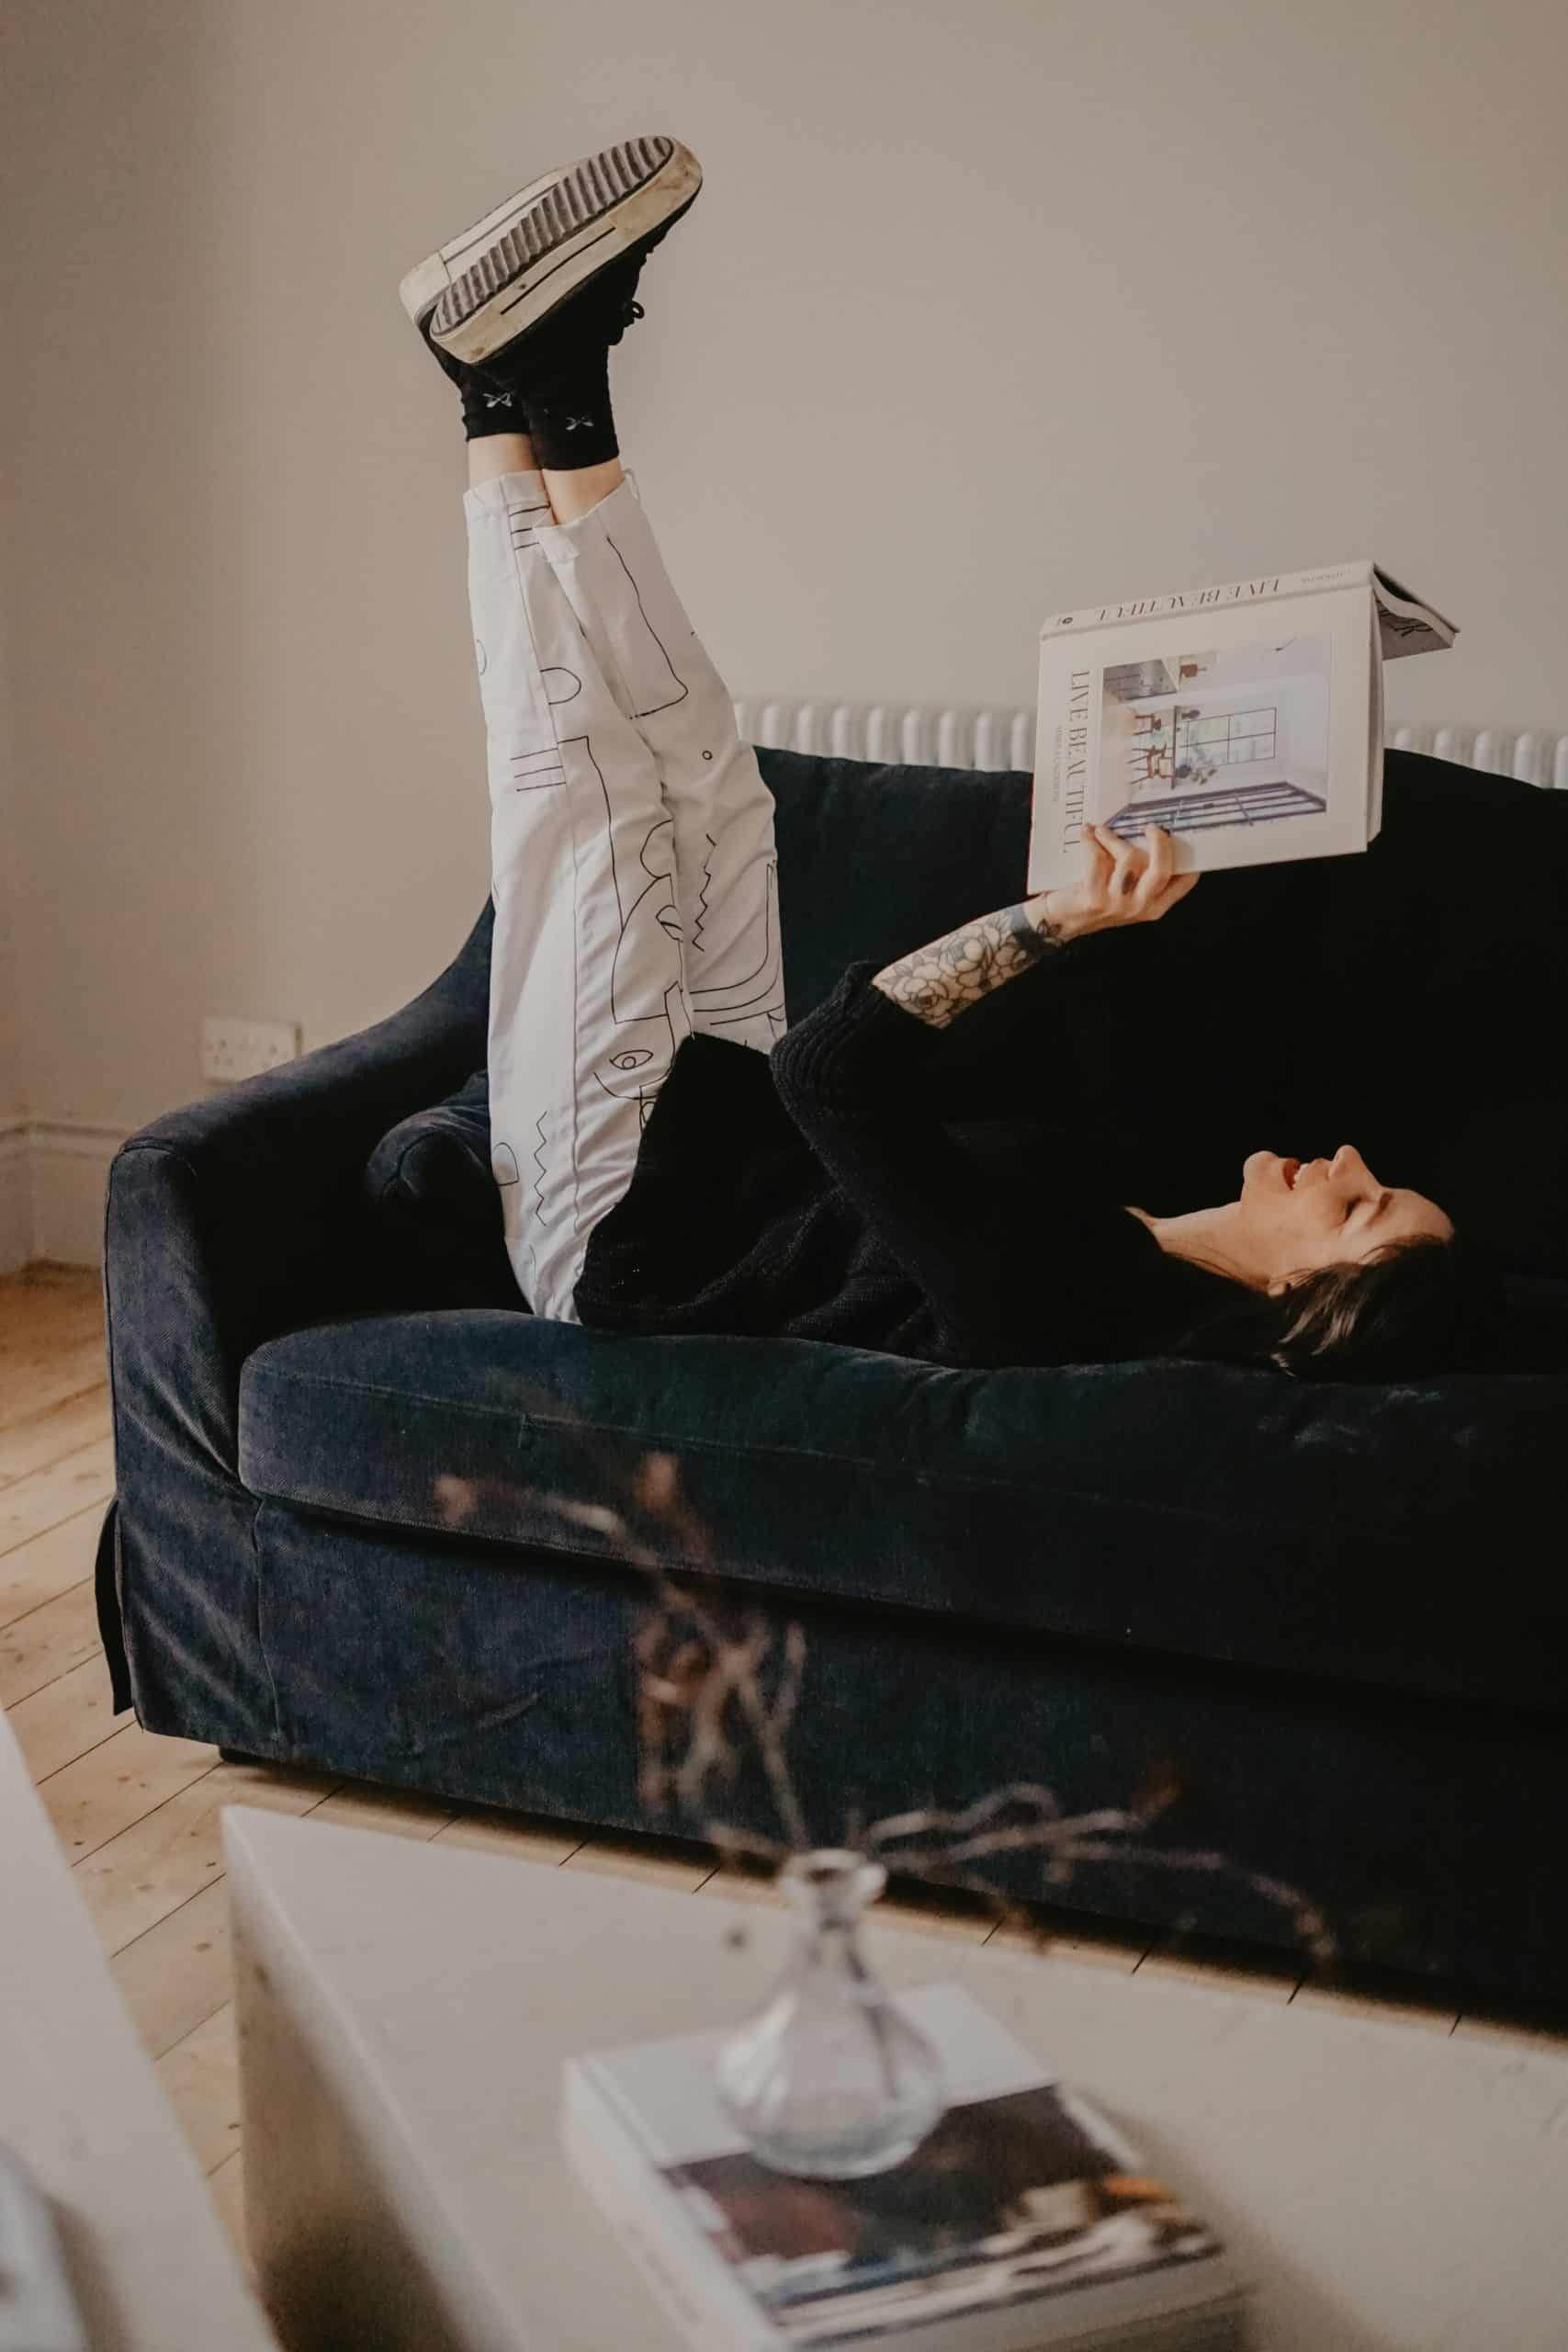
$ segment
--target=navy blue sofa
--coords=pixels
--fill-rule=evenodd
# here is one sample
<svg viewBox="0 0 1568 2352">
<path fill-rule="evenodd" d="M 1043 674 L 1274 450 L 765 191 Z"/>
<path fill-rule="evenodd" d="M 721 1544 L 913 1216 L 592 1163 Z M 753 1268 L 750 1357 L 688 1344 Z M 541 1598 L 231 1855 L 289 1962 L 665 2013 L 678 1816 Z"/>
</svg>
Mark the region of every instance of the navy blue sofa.
<svg viewBox="0 0 1568 2352">
<path fill-rule="evenodd" d="M 976 1097 L 1031 1101 L 1139 1204 L 1163 1213 L 1234 1193 L 1241 1159 L 1259 1144 L 1306 1155 L 1355 1140 L 1384 1180 L 1429 1190 L 1506 1259 L 1520 1343 L 1502 1367 L 1394 1385 L 1301 1385 L 1254 1369 L 1174 1361 L 972 1373 L 821 1343 L 734 1337 L 624 1338 L 532 1318 L 506 1267 L 488 1156 L 483 1070 L 491 907 L 438 979 L 376 1027 L 148 1125 L 114 1158 L 104 1257 L 118 1487 L 99 1545 L 99 1603 L 118 1693 L 146 1726 L 251 1755 L 614 1827 L 652 1826 L 639 1799 L 633 1642 L 649 1589 L 609 1536 L 558 1509 L 623 1494 L 650 1448 L 672 1454 L 725 1587 L 806 1627 L 810 1653 L 793 1748 L 815 1830 L 928 1800 L 960 1806 L 1005 1781 L 1048 1782 L 1069 1808 L 1167 1793 L 1156 1841 L 1229 1855 L 1234 1871 L 1086 1865 L 1057 1898 L 1108 1916 L 1283 1944 L 1293 1924 L 1256 1881 L 1285 1880 L 1318 1902 L 1345 1958 L 1495 1993 L 1552 1997 L 1568 1989 L 1568 1891 L 1558 1856 L 1568 1780 L 1562 1464 L 1568 1456 L 1567 797 L 1391 752 L 1382 834 L 1367 855 L 1209 876 L 1165 923 L 1098 940 L 1040 1035 L 1007 1031 Z M 798 1019 L 852 956 L 892 955 L 1021 894 L 1029 780 L 772 753 L 791 1014 Z M 762 1795 L 742 1776 L 728 1811 L 765 1827 Z M 690 1563 L 688 1537 L 642 1529 L 671 1566 Z"/>
</svg>

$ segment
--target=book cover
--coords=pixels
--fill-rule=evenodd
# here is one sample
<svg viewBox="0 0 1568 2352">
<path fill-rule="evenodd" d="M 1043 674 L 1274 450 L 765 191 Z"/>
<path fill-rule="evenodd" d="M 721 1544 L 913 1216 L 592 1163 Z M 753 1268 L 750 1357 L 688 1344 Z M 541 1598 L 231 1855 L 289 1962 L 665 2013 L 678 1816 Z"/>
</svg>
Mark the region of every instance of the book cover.
<svg viewBox="0 0 1568 2352">
<path fill-rule="evenodd" d="M 1260 574 L 1240 581 L 1086 606 L 1051 616 L 1043 627 L 1042 636 L 1124 625 L 1138 620 L 1256 607 L 1273 599 L 1359 586 L 1368 587 L 1374 602 L 1381 652 L 1384 661 L 1451 646 L 1459 629 L 1427 601 L 1419 598 L 1371 559 L 1355 559 L 1337 565 L 1284 574 Z"/>
<path fill-rule="evenodd" d="M 914 2154 L 888 2171 L 845 2182 L 780 2175 L 754 2159 L 726 2120 L 709 2084 L 716 2035 L 682 2037 L 572 2061 L 565 2086 L 568 2149 L 699 2343 L 807 2347 L 858 2343 L 1024 2352 L 1033 2346 L 1199 2340 L 1178 2332 L 1145 2335 L 1152 2323 L 1189 2317 L 1214 2342 L 1241 2342 L 1240 2333 L 1207 2334 L 1223 2312 L 1239 2313 L 1237 2283 L 1216 2236 L 1087 2101 L 1057 2082 L 960 1986 L 937 1984 L 902 1997 L 942 2052 L 953 2098 L 945 2116 Z"/>
<path fill-rule="evenodd" d="M 1199 612 L 1167 612 L 1092 631 L 1051 631 L 1043 636 L 1028 888 L 1032 891 L 1066 885 L 1080 872 L 1082 830 L 1093 824 L 1137 840 L 1151 822 L 1172 833 L 1180 871 L 1346 854 L 1365 848 L 1372 794 L 1370 724 L 1375 666 L 1370 590 L 1363 584 Z"/>
<path fill-rule="evenodd" d="M 1382 815 L 1382 662 L 1453 643 L 1455 627 L 1371 562 L 1364 559 L 1333 567 L 1094 606 L 1055 616 L 1043 628 L 1028 885 L 1030 892 L 1070 885 L 1080 875 L 1083 829 L 1094 825 L 1135 840 L 1153 823 L 1172 834 L 1179 872 L 1358 853 L 1378 833 Z"/>
</svg>

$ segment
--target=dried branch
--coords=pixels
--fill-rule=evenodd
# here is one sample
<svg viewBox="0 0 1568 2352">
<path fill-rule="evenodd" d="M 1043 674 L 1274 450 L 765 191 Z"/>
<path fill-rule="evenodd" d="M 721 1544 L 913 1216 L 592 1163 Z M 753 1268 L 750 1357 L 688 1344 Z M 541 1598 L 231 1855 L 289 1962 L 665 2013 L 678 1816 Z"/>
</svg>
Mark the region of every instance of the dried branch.
<svg viewBox="0 0 1568 2352">
<path fill-rule="evenodd" d="M 570 1425 L 594 1471 L 600 1496 L 589 1498 L 504 1481 L 438 1476 L 434 1490 L 446 1525 L 465 1527 L 487 1502 L 527 1509 L 596 1539 L 604 1555 L 646 1575 L 649 1602 L 632 1637 L 640 1802 L 655 1819 L 678 1807 L 719 1850 L 722 1868 L 746 1858 L 775 1865 L 816 1844 L 795 1783 L 788 1753 L 808 1662 L 804 1628 L 791 1621 L 779 1632 L 758 1607 L 739 1610 L 714 1570 L 712 1535 L 685 1496 L 676 1457 L 650 1451 L 627 1474 L 581 1425 Z M 1220 1851 L 1163 1848 L 1148 1841 L 1149 1828 L 1180 1794 L 1179 1782 L 1168 1771 L 1132 1804 L 1064 1815 L 1055 1792 L 1041 1782 L 1010 1783 L 962 1808 L 916 1807 L 864 1825 L 852 1814 L 842 1840 L 907 1878 L 982 1895 L 1008 1920 L 1030 1924 L 1018 1897 L 1004 1894 L 971 1866 L 1003 1856 L 1039 1855 L 1043 1886 L 1059 1892 L 1084 1865 L 1100 1863 L 1227 1877 L 1284 1914 L 1315 1960 L 1334 1957 L 1335 1941 L 1320 1910 L 1299 1890 L 1266 1873 L 1250 1871 Z M 748 1751 L 761 1769 L 782 1834 L 777 1839 L 741 1829 L 716 1811 L 716 1798 L 734 1787 Z M 560 1426 L 558 1407 L 541 1396 L 539 1418 Z M 623 1487 L 623 1505 L 605 1499 Z"/>
</svg>

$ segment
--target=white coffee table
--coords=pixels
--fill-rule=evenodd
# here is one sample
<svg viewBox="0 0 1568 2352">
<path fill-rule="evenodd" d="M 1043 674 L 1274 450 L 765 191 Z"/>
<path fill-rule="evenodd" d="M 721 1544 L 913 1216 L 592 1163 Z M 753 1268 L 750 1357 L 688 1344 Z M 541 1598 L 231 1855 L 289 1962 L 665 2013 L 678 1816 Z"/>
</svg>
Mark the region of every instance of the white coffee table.
<svg viewBox="0 0 1568 2352">
<path fill-rule="evenodd" d="M 391 1838 L 234 1807 L 224 1815 L 239 1979 L 247 2222 L 265 2291 L 291 2352 L 360 2343 L 426 2352 L 664 2352 L 679 2343 L 595 2207 L 557 2154 L 558 2064 L 569 2051 L 739 2018 L 778 1965 L 788 1928 L 779 1911 L 497 1856 L 443 1852 Z M 868 1945 L 889 1981 L 961 1980 L 1063 2075 L 1091 2093 L 1217 2225 L 1261 2290 L 1258 2342 L 1268 2352 L 1562 2352 L 1568 2340 L 1568 2055 L 1480 2041 L 1171 1978 L 1145 1982 L 1086 1962 L 944 1939 L 878 1923 Z M 725 1947 L 737 1918 L 751 1935 L 743 1952 Z"/>
</svg>

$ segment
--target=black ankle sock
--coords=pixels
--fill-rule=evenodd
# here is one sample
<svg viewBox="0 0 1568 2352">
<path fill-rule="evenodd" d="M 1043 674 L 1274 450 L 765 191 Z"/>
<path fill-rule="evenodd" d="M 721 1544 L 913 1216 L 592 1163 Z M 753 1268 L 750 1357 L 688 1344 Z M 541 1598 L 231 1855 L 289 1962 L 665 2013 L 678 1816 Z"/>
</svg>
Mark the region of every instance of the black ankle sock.
<svg viewBox="0 0 1568 2352">
<path fill-rule="evenodd" d="M 427 320 L 421 330 L 438 364 L 460 390 L 465 434 L 469 440 L 509 432 L 527 435 L 533 442 L 536 465 L 548 470 L 580 470 L 619 456 L 608 381 L 609 348 L 643 312 L 633 295 L 645 254 L 638 250 L 610 266 L 561 304 L 547 321 L 474 367 L 457 361 L 432 340 Z"/>
<path fill-rule="evenodd" d="M 518 390 L 487 379 L 476 370 L 465 368 L 458 379 L 466 439 L 469 440 L 506 434 L 523 434 L 528 431 Z"/>
<path fill-rule="evenodd" d="M 550 470 L 581 469 L 616 458 L 618 447 L 608 382 L 608 346 L 600 343 L 574 355 L 570 366 L 547 375 L 524 377 L 518 394 L 538 467 Z"/>
<path fill-rule="evenodd" d="M 428 317 L 421 322 L 420 331 L 438 366 L 458 390 L 465 434 L 467 440 L 526 431 L 518 389 L 488 372 L 459 362 L 431 339 Z"/>
</svg>

